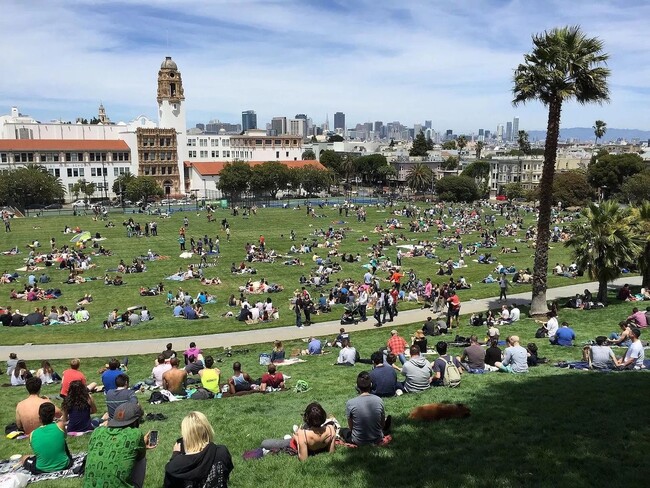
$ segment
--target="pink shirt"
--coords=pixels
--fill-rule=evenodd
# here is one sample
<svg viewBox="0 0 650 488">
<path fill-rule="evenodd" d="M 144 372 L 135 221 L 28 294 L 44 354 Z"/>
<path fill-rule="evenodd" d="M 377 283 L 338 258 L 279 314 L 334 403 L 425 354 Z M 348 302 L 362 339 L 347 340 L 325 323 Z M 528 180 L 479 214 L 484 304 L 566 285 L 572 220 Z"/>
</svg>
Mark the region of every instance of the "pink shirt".
<svg viewBox="0 0 650 488">
<path fill-rule="evenodd" d="M 648 324 L 645 313 L 646 312 L 640 311 L 634 313 L 628 317 L 628 320 L 634 320 L 639 327 L 644 328 L 648 326 Z"/>
</svg>

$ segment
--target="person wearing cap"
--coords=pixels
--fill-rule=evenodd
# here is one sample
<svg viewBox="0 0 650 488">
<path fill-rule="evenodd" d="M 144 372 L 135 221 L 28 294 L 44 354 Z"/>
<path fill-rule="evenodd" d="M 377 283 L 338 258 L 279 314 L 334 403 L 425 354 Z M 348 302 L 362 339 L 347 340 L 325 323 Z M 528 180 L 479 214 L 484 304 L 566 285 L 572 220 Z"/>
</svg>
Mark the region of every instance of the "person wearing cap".
<svg viewBox="0 0 650 488">
<path fill-rule="evenodd" d="M 621 358 L 618 367 L 620 369 L 634 369 L 636 370 L 645 368 L 644 363 L 645 355 L 643 346 L 639 339 L 641 332 L 638 328 L 632 328 L 630 334 L 631 344 L 627 350 L 623 358 Z"/>
<path fill-rule="evenodd" d="M 149 445 L 149 433 L 143 435 L 139 427 L 143 414 L 142 408 L 138 404 L 126 403 L 117 407 L 113 418 L 108 421 L 106 428 L 99 428 L 94 430 L 89 442 L 86 463 L 83 488 L 99 487 L 132 487 L 141 488 L 144 484 L 146 469 L 146 449 L 156 447 Z"/>
<path fill-rule="evenodd" d="M 403 366 L 406 362 L 405 353 L 407 346 L 408 348 L 408 343 L 399 335 L 397 330 L 393 329 L 391 332 L 391 336 L 387 342 L 387 346 L 393 354 L 397 356 Z"/>
</svg>

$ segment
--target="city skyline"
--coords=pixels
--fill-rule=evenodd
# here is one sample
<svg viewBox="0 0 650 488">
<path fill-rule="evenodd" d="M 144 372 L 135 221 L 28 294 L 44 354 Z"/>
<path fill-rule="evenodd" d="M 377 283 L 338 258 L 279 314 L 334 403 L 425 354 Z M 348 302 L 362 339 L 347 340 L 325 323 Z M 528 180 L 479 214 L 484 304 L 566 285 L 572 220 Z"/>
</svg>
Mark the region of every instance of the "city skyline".
<svg viewBox="0 0 650 488">
<path fill-rule="evenodd" d="M 237 124 L 245 110 L 255 110 L 260 127 L 274 118 L 304 113 L 319 125 L 338 111 L 345 113 L 347 127 L 370 121 L 399 121 L 410 127 L 430 120 L 438 133 L 452 127 L 455 134 L 477 132 L 479 128 L 491 129 L 519 117 L 525 130 L 545 129 L 547 110 L 538 102 L 514 109 L 511 104 L 512 71 L 532 47 L 531 35 L 559 25 L 580 24 L 587 35 L 601 37 L 610 56 L 612 103 L 601 106 L 564 105 L 562 127 L 590 127 L 596 119 L 605 120 L 610 127 L 650 129 L 650 115 L 642 107 L 650 102 L 650 69 L 642 63 L 650 49 L 645 41 L 645 20 L 650 14 L 650 4 L 634 1 L 611 1 L 603 3 L 546 1 L 537 3 L 538 10 L 532 17 L 528 3 L 518 1 L 442 2 L 411 2 L 397 9 L 391 2 L 236 2 L 199 2 L 190 11 L 178 2 L 163 1 L 153 4 L 141 2 L 52 1 L 37 10 L 31 2 L 3 2 L 0 36 L 5 47 L 3 58 L 11 75 L 0 81 L 0 113 L 8 113 L 11 106 L 18 106 L 22 112 L 44 120 L 95 116 L 100 100 L 113 122 L 130 120 L 141 114 L 156 118 L 155 94 L 151 90 L 161 58 L 172 55 L 182 73 L 186 92 L 188 127 L 213 119 Z M 15 33 L 30 32 L 28 39 Z"/>
</svg>

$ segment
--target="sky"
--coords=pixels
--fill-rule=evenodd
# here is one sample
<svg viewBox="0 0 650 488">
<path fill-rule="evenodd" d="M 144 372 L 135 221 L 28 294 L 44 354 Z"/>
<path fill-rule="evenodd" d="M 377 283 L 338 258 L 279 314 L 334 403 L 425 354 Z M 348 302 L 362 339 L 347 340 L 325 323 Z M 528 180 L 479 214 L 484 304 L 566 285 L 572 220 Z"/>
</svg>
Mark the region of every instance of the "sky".
<svg viewBox="0 0 650 488">
<path fill-rule="evenodd" d="M 334 111 L 345 112 L 347 126 L 370 121 L 399 121 L 408 126 L 431 119 L 436 130 L 471 134 L 482 128 L 492 130 L 518 116 L 521 130 L 545 129 L 547 110 L 538 102 L 512 107 L 513 71 L 532 48 L 531 36 L 554 27 L 579 24 L 587 35 L 601 38 L 609 55 L 611 102 L 602 106 L 567 103 L 563 110 L 561 127 L 591 127 L 597 118 L 606 121 L 609 127 L 650 129 L 650 47 L 647 36 L 650 2 L 642 0 L 458 0 L 454 1 L 422 0 L 208 0 L 187 2 L 175 0 L 29 0 L 3 0 L 0 18 L 0 61 L 4 67 L 0 82 L 0 114 L 7 114 L 13 106 L 41 121 L 94 116 L 101 101 L 112 121 L 129 121 L 143 113 L 157 121 L 156 89 L 158 68 L 165 56 L 172 56 L 182 74 L 188 126 L 213 119 L 240 124 L 242 110 L 256 110 L 260 128 L 273 117 L 305 113 L 318 125 L 328 116 L 332 128 Z"/>
</svg>

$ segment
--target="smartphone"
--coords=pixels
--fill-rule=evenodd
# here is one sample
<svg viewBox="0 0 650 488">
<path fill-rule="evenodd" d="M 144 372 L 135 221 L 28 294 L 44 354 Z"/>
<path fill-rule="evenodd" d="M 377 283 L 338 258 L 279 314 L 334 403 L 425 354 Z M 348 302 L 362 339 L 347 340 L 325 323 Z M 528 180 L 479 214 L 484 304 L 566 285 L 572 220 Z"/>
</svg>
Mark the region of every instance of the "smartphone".
<svg viewBox="0 0 650 488">
<path fill-rule="evenodd" d="M 158 431 L 154 430 L 150 432 L 148 443 L 149 441 L 149 446 L 154 447 L 152 446 L 157 446 L 158 442 Z"/>
</svg>

